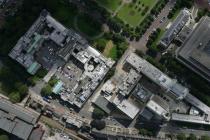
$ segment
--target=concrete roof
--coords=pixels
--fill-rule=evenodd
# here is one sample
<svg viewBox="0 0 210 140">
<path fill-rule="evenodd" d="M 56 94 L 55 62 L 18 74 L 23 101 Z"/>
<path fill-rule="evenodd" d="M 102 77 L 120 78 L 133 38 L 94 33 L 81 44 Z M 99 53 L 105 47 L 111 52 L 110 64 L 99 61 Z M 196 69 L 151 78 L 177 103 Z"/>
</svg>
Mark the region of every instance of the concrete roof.
<svg viewBox="0 0 210 140">
<path fill-rule="evenodd" d="M 148 120 L 151 120 L 154 115 L 152 115 L 154 114 L 147 109 L 145 107 L 144 109 L 141 113 L 141 116 Z"/>
<path fill-rule="evenodd" d="M 114 107 L 108 100 L 101 96 L 99 96 L 95 102 L 93 103 L 99 107 L 108 114 L 112 113 L 111 112 L 114 108 Z"/>
<path fill-rule="evenodd" d="M 126 62 L 128 63 L 132 66 L 138 71 L 140 72 L 147 77 L 152 80 L 152 81 L 168 91 L 172 91 L 169 93 L 171 93 L 177 97 L 179 99 L 183 99 L 189 92 L 188 88 L 185 87 L 181 85 L 174 79 L 172 79 L 158 69 L 148 62 L 135 54 L 136 53 L 132 53 L 127 57 Z"/>
<path fill-rule="evenodd" d="M 134 119 L 136 115 L 137 115 L 140 110 L 138 106 L 137 106 L 133 103 L 132 102 L 127 100 L 128 99 L 124 99 L 124 97 L 120 95 L 118 95 L 118 97 L 117 95 L 113 101 L 113 104 L 115 104 L 119 110 L 126 114 L 128 116 L 132 119 Z"/>
<path fill-rule="evenodd" d="M 209 40 L 210 32 L 210 18 L 208 17 L 203 17 L 197 26 L 195 30 L 191 33 L 190 37 L 186 40 L 182 46 L 177 52 L 177 59 L 183 63 L 188 67 L 209 81 L 210 81 L 210 38 Z"/>
<path fill-rule="evenodd" d="M 146 106 L 152 111 L 159 116 L 165 118 L 163 119 L 169 120 L 170 118 L 169 113 L 169 109 L 166 104 L 164 104 L 162 100 L 158 99 L 157 96 L 153 96 L 155 97 L 149 101 Z"/>
<path fill-rule="evenodd" d="M 141 76 L 138 72 L 137 74 L 137 71 L 133 69 L 130 69 L 130 70 L 127 74 L 125 78 L 124 80 L 123 78 L 123 82 L 119 85 L 119 93 L 123 95 L 124 96 L 129 95 L 132 90 L 138 82 L 140 80 Z"/>
<path fill-rule="evenodd" d="M 192 123 L 201 124 L 210 125 L 210 122 L 205 120 L 205 116 L 199 116 L 191 115 L 181 114 L 173 113 L 171 119 L 174 121 L 178 121 Z"/>
<path fill-rule="evenodd" d="M 149 100 L 152 95 L 152 93 L 147 89 L 143 87 L 139 84 L 138 84 L 134 90 L 132 94 L 139 100 L 144 103 L 145 103 Z"/>
</svg>

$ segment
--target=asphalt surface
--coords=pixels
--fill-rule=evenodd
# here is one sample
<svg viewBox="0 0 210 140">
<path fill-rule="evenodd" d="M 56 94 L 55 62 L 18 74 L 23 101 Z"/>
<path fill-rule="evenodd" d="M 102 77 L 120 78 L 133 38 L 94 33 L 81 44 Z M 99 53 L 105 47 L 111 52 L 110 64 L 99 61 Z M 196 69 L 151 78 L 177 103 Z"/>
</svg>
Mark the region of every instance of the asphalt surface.
<svg viewBox="0 0 210 140">
<path fill-rule="evenodd" d="M 187 135 L 188 135 L 192 133 L 196 135 L 197 136 L 203 136 L 205 135 L 210 136 L 210 132 L 205 130 L 198 130 L 187 128 L 188 127 L 184 128 L 185 127 L 181 128 L 180 126 L 175 126 L 171 124 L 168 124 L 168 125 L 164 127 L 159 131 L 167 134 L 179 134 L 183 133 Z"/>
<path fill-rule="evenodd" d="M 136 42 L 137 41 L 129 41 L 130 45 L 135 48 L 135 49 L 140 50 L 143 52 L 146 52 L 147 50 L 147 49 L 146 45 L 149 37 L 154 30 L 158 28 L 161 28 L 166 27 L 170 20 L 167 17 L 167 16 L 172 8 L 175 4 L 176 0 L 170 0 L 162 10 L 157 17 L 153 22 L 149 28 L 147 30 L 140 40 Z M 163 17 L 166 17 L 164 21 L 163 18 Z M 162 23 L 161 21 L 162 19 Z"/>
<path fill-rule="evenodd" d="M 41 115 L 40 121 L 46 124 L 52 128 L 55 128 L 59 130 L 63 130 L 64 126 L 61 125 L 61 124 L 56 121 L 46 117 L 42 116 Z M 66 133 L 75 140 L 83 140 L 79 137 L 78 137 L 76 132 L 70 129 L 66 128 L 64 130 L 65 134 Z"/>
</svg>

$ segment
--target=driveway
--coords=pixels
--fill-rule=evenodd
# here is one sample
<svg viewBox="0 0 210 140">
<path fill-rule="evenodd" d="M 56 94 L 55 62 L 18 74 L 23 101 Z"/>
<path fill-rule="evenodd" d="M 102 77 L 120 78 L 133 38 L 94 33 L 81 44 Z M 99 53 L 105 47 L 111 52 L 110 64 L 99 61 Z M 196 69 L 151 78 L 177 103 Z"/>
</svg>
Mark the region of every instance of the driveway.
<svg viewBox="0 0 210 140">
<path fill-rule="evenodd" d="M 147 50 L 146 43 L 147 45 L 147 40 L 153 31 L 154 29 L 161 28 L 165 27 L 169 22 L 170 21 L 167 17 L 168 13 L 169 15 L 170 10 L 175 4 L 176 0 L 173 0 L 169 1 L 159 14 L 156 19 L 155 19 L 151 25 L 147 30 L 143 36 L 142 36 L 140 40 L 136 42 L 137 41 L 129 41 L 130 45 L 134 48 L 143 51 L 141 52 L 146 52 Z M 162 17 L 166 17 L 164 21 L 162 22 L 160 21 L 164 18 Z"/>
</svg>

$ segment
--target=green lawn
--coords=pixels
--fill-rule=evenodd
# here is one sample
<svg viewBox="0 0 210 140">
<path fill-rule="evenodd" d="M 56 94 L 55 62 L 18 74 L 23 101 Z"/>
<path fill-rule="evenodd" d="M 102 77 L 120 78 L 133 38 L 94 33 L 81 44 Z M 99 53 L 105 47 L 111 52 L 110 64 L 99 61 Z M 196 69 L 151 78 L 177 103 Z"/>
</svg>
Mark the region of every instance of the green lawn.
<svg viewBox="0 0 210 140">
<path fill-rule="evenodd" d="M 112 59 L 115 60 L 117 59 L 117 48 L 115 44 L 112 44 L 114 43 L 110 40 L 108 41 L 107 41 L 106 45 L 103 51 L 103 55 Z"/>
<path fill-rule="evenodd" d="M 150 10 L 155 4 L 157 0 L 136 0 L 135 4 L 134 2 L 127 4 L 126 4 L 120 9 L 118 13 L 118 17 L 124 21 L 124 22 L 129 24 L 130 25 L 134 27 L 140 24 L 140 23 Z"/>
<path fill-rule="evenodd" d="M 108 55 L 108 57 L 112 58 L 114 60 L 118 59 L 117 58 L 117 47 L 114 45 L 111 49 Z"/>
<path fill-rule="evenodd" d="M 85 34 L 90 37 L 93 37 L 98 35 L 102 32 L 101 28 L 101 24 L 93 20 L 92 18 L 85 14 L 80 14 L 77 18 L 77 27 L 79 28 L 80 32 L 84 33 Z"/>
<path fill-rule="evenodd" d="M 121 3 L 121 0 L 96 0 L 97 3 L 108 10 L 109 11 L 114 12 Z"/>
</svg>

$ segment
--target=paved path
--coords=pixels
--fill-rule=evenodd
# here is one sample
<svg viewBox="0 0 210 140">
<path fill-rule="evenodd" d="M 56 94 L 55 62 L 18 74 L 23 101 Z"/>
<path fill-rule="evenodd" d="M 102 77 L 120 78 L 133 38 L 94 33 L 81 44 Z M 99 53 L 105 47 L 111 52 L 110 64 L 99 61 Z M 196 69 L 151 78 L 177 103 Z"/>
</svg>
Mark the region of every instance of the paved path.
<svg viewBox="0 0 210 140">
<path fill-rule="evenodd" d="M 124 6 L 125 2 L 126 1 L 122 1 L 120 5 L 121 6 L 117 6 L 119 7 L 113 12 L 112 17 L 116 16 L 120 9 Z"/>
<path fill-rule="evenodd" d="M 176 0 L 171 0 L 171 2 L 170 0 L 162 10 L 158 16 L 157 19 L 155 19 L 151 25 L 147 30 L 140 40 L 138 42 L 134 41 L 131 41 L 129 42 L 132 47 L 134 47 L 134 48 L 142 51 L 145 52 L 147 51 L 147 46 L 146 48 L 147 41 L 150 35 L 153 31 L 155 29 L 164 27 L 169 23 L 169 19 L 167 19 L 167 15 L 169 14 L 170 10 L 174 5 Z M 166 19 L 161 23 L 160 21 L 164 18 L 162 17 L 166 17 Z"/>
<path fill-rule="evenodd" d="M 58 67 L 57 64 L 54 64 L 53 66 L 47 74 L 43 79 L 47 84 L 51 78 L 56 72 Z"/>
</svg>

